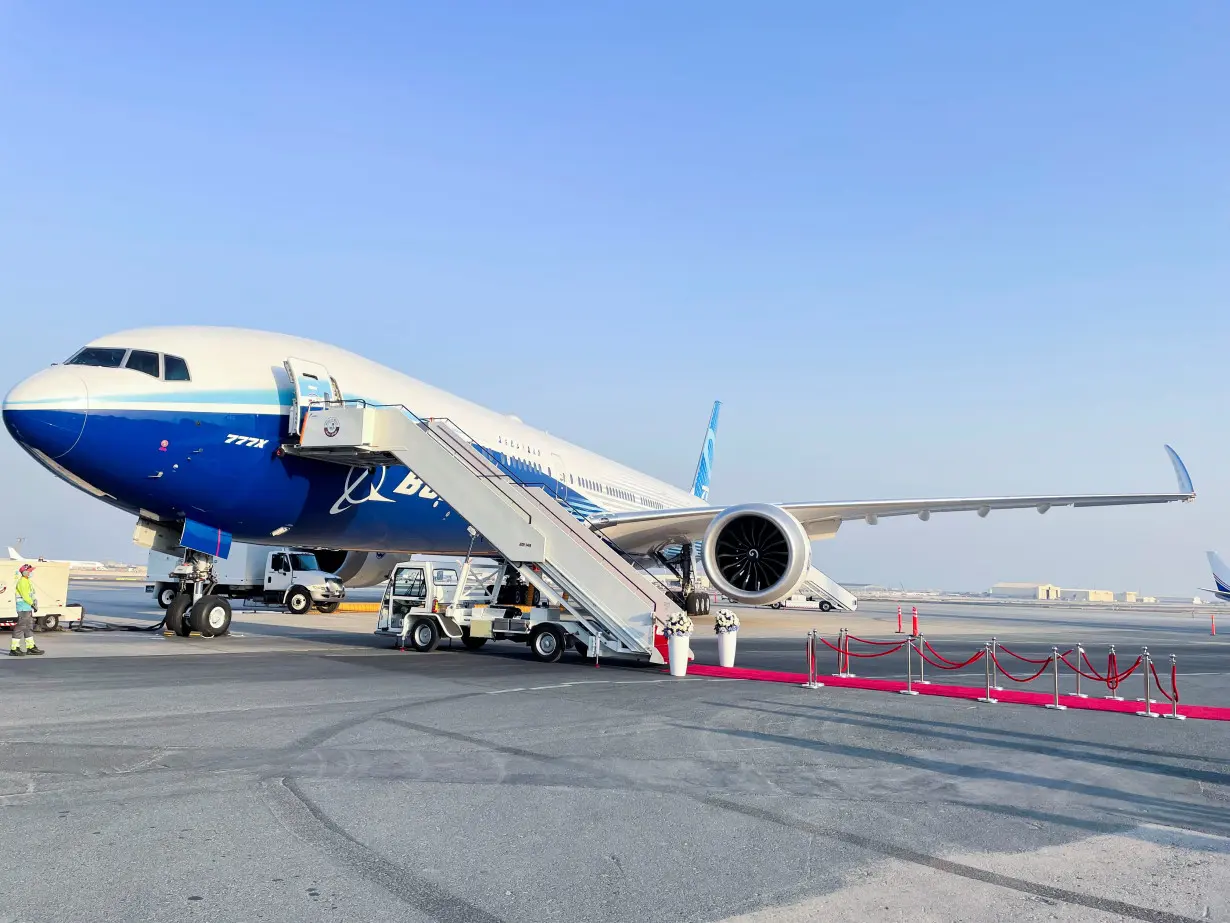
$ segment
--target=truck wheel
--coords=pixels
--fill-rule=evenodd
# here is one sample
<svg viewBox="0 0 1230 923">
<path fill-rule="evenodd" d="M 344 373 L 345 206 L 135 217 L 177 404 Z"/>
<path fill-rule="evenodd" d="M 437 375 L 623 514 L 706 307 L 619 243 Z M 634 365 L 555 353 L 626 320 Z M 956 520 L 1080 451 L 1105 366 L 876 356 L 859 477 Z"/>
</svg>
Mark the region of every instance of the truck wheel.
<svg viewBox="0 0 1230 923">
<path fill-rule="evenodd" d="M 572 642 L 574 649 L 582 659 L 588 659 L 588 648 L 586 643 L 577 638 L 573 638 Z"/>
<path fill-rule="evenodd" d="M 826 600 L 822 600 L 819 605 L 819 609 L 824 612 L 828 612 L 833 610 L 833 604 Z"/>
<path fill-rule="evenodd" d="M 564 632 L 558 626 L 551 624 L 544 624 L 536 627 L 531 634 L 530 641 L 530 647 L 534 658 L 542 662 L 554 663 L 560 660 L 565 649 L 566 643 Z"/>
<path fill-rule="evenodd" d="M 780 601 L 771 604 L 770 608 L 779 610 L 783 608 L 783 603 Z"/>
<path fill-rule="evenodd" d="M 165 621 L 166 628 L 181 637 L 189 637 L 191 628 L 186 617 L 192 606 L 192 595 L 188 593 L 181 593 L 176 595 L 167 609 Z"/>
<path fill-rule="evenodd" d="M 231 607 L 228 600 L 220 596 L 210 594 L 203 597 L 192 606 L 190 617 L 191 628 L 202 636 L 208 638 L 226 634 L 231 621 Z"/>
<path fill-rule="evenodd" d="M 179 592 L 178 587 L 172 584 L 161 583 L 156 585 L 156 600 L 159 606 L 164 610 L 168 609 L 171 603 Z"/>
<path fill-rule="evenodd" d="M 440 638 L 439 628 L 433 618 L 421 617 L 413 623 L 409 634 L 411 646 L 415 650 L 421 652 L 429 652 L 434 650 L 438 645 Z"/>
<path fill-rule="evenodd" d="M 57 630 L 59 625 L 59 615 L 52 614 L 43 617 L 39 619 L 39 626 L 42 631 L 48 632 Z"/>
<path fill-rule="evenodd" d="M 489 639 L 485 637 L 474 637 L 467 633 L 463 635 L 462 642 L 464 647 L 468 650 L 474 651 L 483 647 Z"/>
<path fill-rule="evenodd" d="M 324 614 L 331 614 L 336 612 L 340 606 L 340 602 L 331 602 L 329 603 L 321 603 L 316 606 L 318 611 Z"/>
<path fill-rule="evenodd" d="M 303 586 L 297 585 L 291 587 L 286 596 L 286 604 L 288 609 L 292 614 L 299 615 L 307 613 L 312 607 L 312 598 L 310 592 Z"/>
<path fill-rule="evenodd" d="M 518 608 L 514 606 L 510 606 L 505 609 L 505 618 L 512 619 L 520 619 L 524 618 L 524 613 Z"/>
</svg>

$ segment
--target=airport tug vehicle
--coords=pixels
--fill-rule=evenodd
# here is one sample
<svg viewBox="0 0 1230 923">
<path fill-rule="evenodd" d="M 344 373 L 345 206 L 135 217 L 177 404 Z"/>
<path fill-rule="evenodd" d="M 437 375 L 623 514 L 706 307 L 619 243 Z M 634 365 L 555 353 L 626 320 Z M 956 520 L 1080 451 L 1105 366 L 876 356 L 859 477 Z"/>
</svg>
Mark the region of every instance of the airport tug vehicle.
<svg viewBox="0 0 1230 923">
<path fill-rule="evenodd" d="M 398 647 L 426 653 L 435 649 L 443 638 L 459 640 L 466 649 L 477 650 L 490 641 L 506 640 L 527 644 L 534 658 L 543 662 L 557 662 L 568 648 L 587 658 L 594 638 L 579 621 L 563 607 L 520 579 L 516 571 L 504 563 L 466 561 L 459 565 L 425 561 L 403 562 L 394 567 L 381 602 L 375 634 L 396 639 Z"/>
<path fill-rule="evenodd" d="M 43 631 L 54 631 L 63 624 L 83 621 L 83 607 L 77 604 L 69 604 L 67 600 L 70 566 L 67 561 L 44 561 L 9 560 L 0 563 L 4 568 L 0 573 L 0 630 L 10 630 L 15 627 L 17 619 L 15 586 L 21 564 L 31 564 L 35 570 L 29 575 L 38 606 L 35 616 L 35 629 Z"/>
</svg>

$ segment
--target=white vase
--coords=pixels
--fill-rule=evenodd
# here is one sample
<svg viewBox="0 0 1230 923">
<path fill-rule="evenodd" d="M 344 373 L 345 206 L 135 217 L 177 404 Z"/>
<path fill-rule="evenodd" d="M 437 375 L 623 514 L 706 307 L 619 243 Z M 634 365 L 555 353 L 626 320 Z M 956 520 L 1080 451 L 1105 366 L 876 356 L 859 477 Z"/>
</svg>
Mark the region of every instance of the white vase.
<svg viewBox="0 0 1230 923">
<path fill-rule="evenodd" d="M 668 658 L 670 675 L 681 677 L 686 675 L 690 650 L 690 635 L 670 635 L 668 639 Z"/>
<path fill-rule="evenodd" d="M 734 666 L 737 640 L 737 631 L 729 631 L 717 634 L 719 661 L 720 667 L 730 668 Z"/>
</svg>

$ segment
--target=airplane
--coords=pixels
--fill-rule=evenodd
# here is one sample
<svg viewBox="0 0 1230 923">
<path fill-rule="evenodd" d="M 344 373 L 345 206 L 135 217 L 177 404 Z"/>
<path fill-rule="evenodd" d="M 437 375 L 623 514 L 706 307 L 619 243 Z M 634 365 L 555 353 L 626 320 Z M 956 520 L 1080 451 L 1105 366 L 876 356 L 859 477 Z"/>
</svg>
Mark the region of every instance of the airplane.
<svg viewBox="0 0 1230 923">
<path fill-rule="evenodd" d="M 807 502 L 718 506 L 707 503 L 716 406 L 690 492 L 527 425 L 519 417 L 490 410 L 333 345 L 279 333 L 219 327 L 150 327 L 101 336 L 61 363 L 36 373 L 13 387 L 3 402 L 3 420 L 12 437 L 44 467 L 80 489 L 138 517 L 138 524 L 169 531 L 199 529 L 229 540 L 346 550 L 348 559 L 389 552 L 497 555 L 412 469 L 403 466 L 347 467 L 283 451 L 302 418 L 292 411 L 314 401 L 400 405 L 421 418 L 447 418 L 461 428 L 486 457 L 523 483 L 539 484 L 628 558 L 652 559 L 689 546 L 700 549 L 703 569 L 715 591 L 739 603 L 766 604 L 788 597 L 810 569 L 811 541 L 833 538 L 844 522 L 862 521 L 875 526 L 884 517 L 970 511 L 984 518 L 993 510 L 1167 503 L 1195 499 L 1193 483 L 1177 453 L 1165 446 L 1178 483 L 1175 492 Z M 739 546 L 737 555 L 720 558 L 715 548 Z"/>
<path fill-rule="evenodd" d="M 71 569 L 90 570 L 102 570 L 107 568 L 103 562 L 93 561 L 66 560 L 59 563 L 67 563 Z M 8 559 L 15 561 L 24 561 L 47 560 L 42 558 L 36 559 L 23 557 L 18 550 L 11 546 L 7 547 Z"/>
<path fill-rule="evenodd" d="M 1212 593 L 1218 600 L 1230 602 L 1230 569 L 1215 551 L 1208 551 L 1207 556 L 1217 589 L 1205 588 L 1199 588 L 1204 592 Z"/>
</svg>

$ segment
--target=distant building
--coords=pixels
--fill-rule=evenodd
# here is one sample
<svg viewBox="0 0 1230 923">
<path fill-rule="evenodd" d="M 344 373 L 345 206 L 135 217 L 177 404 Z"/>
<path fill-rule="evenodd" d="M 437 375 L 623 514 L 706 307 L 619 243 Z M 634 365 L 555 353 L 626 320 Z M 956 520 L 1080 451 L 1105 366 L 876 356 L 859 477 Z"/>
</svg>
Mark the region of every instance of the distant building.
<svg viewBox="0 0 1230 923">
<path fill-rule="evenodd" d="M 994 597 L 1043 600 L 1060 600 L 1060 587 L 1054 585 L 1042 583 L 1024 583 L 1002 582 L 991 586 L 990 595 Z"/>
<path fill-rule="evenodd" d="M 1203 600 L 1199 597 L 1163 597 L 1159 596 L 1154 600 L 1160 604 L 1197 605 L 1203 605 Z"/>
<path fill-rule="evenodd" d="M 1072 589 L 1064 588 L 1060 598 L 1067 601 L 1086 602 L 1115 602 L 1115 593 L 1110 590 L 1084 589 Z"/>
<path fill-rule="evenodd" d="M 1125 591 L 1121 593 L 1115 594 L 1115 600 L 1121 602 L 1130 603 L 1134 603 L 1138 601 L 1138 594 L 1134 591 Z"/>
</svg>

